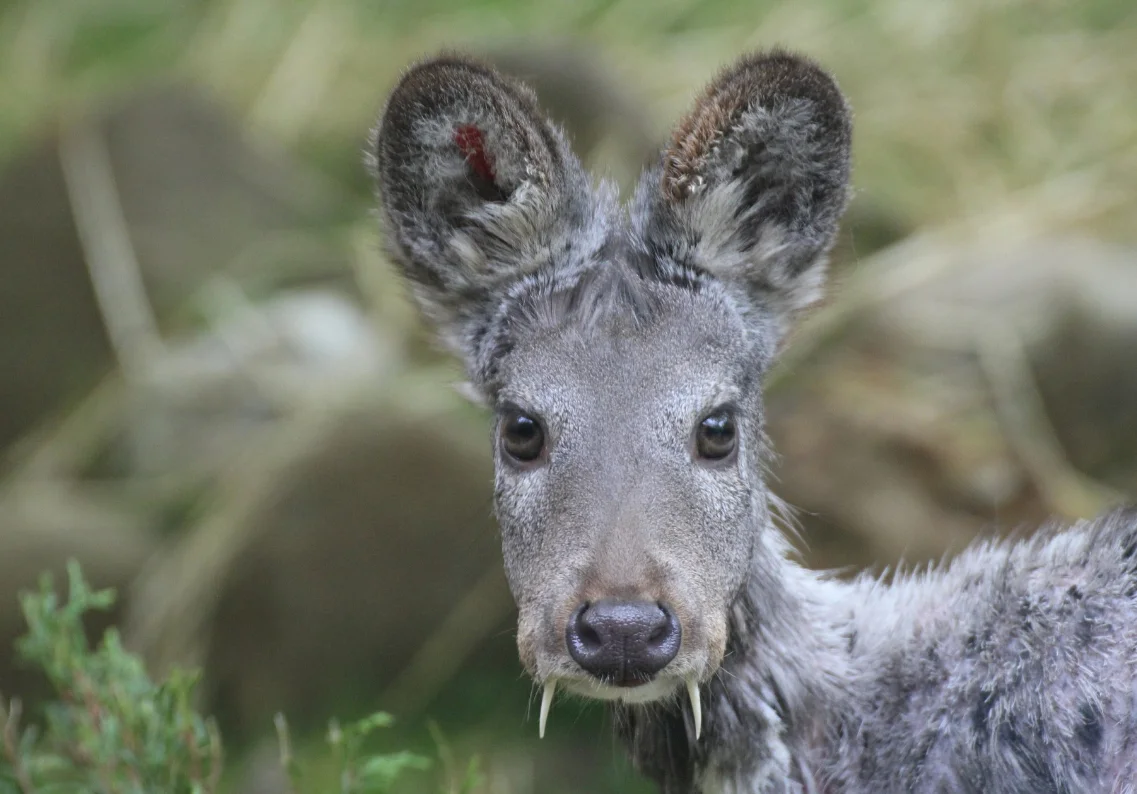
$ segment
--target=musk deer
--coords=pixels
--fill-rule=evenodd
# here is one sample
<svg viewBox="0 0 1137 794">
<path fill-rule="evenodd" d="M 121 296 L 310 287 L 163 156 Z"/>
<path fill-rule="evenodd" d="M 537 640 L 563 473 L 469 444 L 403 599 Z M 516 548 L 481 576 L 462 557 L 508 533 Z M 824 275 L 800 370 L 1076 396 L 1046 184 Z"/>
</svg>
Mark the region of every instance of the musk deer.
<svg viewBox="0 0 1137 794">
<path fill-rule="evenodd" d="M 709 84 L 624 208 L 610 184 L 594 184 L 529 89 L 472 60 L 446 54 L 407 70 L 387 102 L 370 147 L 387 243 L 425 314 L 466 365 L 471 389 L 493 410 L 496 506 L 508 580 L 519 610 L 517 641 L 522 664 L 543 691 L 540 732 L 557 689 L 611 702 L 616 725 L 638 767 L 668 792 L 1137 792 L 1137 509 L 1122 509 L 1065 530 L 1051 528 L 1018 543 L 982 542 L 938 569 L 898 576 L 888 585 L 868 575 L 846 582 L 802 567 L 771 518 L 777 504 L 762 478 L 770 451 L 764 437 L 761 383 L 796 313 L 817 298 L 849 190 L 851 116 L 834 79 L 807 58 L 776 50 L 743 58 Z"/>
</svg>

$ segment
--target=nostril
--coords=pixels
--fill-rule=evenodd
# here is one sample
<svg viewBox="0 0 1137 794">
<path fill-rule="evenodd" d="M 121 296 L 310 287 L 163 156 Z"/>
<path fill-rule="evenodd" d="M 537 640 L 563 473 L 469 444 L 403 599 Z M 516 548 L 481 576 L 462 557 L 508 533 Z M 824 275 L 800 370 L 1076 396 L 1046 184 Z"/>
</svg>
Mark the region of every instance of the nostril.
<svg viewBox="0 0 1137 794">
<path fill-rule="evenodd" d="M 598 633 L 594 630 L 587 626 L 582 626 L 579 633 L 579 638 L 582 644 L 587 646 L 600 647 L 603 643 Z"/>
<path fill-rule="evenodd" d="M 566 630 L 566 639 L 571 656 L 581 664 L 586 667 L 586 660 L 603 650 L 604 641 L 597 629 L 589 622 L 588 615 L 590 604 L 586 602 L 579 607 L 569 618 Z"/>
<path fill-rule="evenodd" d="M 656 644 L 665 641 L 673 630 L 675 621 L 673 615 L 663 603 L 657 602 L 656 606 L 659 611 L 657 623 L 648 638 L 649 643 Z"/>
<path fill-rule="evenodd" d="M 679 621 L 675 614 L 661 602 L 657 606 L 659 613 L 658 622 L 648 637 L 645 650 L 645 655 L 647 666 L 657 665 L 660 669 L 667 664 L 677 655 L 681 641 L 681 630 Z"/>
</svg>

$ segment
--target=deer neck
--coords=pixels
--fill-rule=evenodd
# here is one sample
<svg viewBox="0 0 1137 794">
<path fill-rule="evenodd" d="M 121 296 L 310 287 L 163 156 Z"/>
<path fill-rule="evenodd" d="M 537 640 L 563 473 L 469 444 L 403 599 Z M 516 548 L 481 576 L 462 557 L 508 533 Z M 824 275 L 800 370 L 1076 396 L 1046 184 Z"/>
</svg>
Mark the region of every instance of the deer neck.
<svg viewBox="0 0 1137 794">
<path fill-rule="evenodd" d="M 826 710 L 841 701 L 841 682 L 847 679 L 848 608 L 843 606 L 846 586 L 826 579 L 788 559 L 786 542 L 770 526 L 765 532 L 769 537 L 756 552 L 753 566 L 730 611 L 727 649 L 722 665 L 710 681 L 702 685 L 703 731 L 696 742 L 687 698 L 646 706 L 616 706 L 617 728 L 628 744 L 636 768 L 660 784 L 663 794 L 750 794 L 754 792 L 808 792 L 816 790 L 809 771 L 808 750 L 820 739 Z"/>
</svg>

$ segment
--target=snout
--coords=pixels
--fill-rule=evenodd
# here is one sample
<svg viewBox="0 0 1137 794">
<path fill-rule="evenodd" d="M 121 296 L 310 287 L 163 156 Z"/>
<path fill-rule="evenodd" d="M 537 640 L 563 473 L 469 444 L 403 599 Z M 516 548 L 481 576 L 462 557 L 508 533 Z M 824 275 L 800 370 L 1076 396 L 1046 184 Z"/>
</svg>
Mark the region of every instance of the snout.
<svg viewBox="0 0 1137 794">
<path fill-rule="evenodd" d="M 681 645 L 682 631 L 679 619 L 664 603 L 603 599 L 595 602 L 582 604 L 567 621 L 566 640 L 570 656 L 588 673 L 609 685 L 632 687 L 647 683 L 676 657 Z"/>
</svg>

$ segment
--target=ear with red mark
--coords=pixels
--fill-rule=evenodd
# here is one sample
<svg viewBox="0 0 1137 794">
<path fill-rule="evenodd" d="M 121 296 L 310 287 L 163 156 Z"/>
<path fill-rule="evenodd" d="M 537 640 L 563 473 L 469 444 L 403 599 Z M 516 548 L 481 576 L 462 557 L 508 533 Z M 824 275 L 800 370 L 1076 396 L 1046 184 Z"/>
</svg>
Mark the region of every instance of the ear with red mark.
<svg viewBox="0 0 1137 794">
<path fill-rule="evenodd" d="M 446 55 L 413 66 L 396 85 L 373 135 L 370 152 L 388 248 L 413 286 L 422 308 L 460 352 L 472 317 L 491 311 L 494 300 L 522 277 L 565 257 L 565 247 L 574 245 L 592 212 L 593 198 L 590 183 L 559 130 L 542 115 L 532 90 L 475 61 Z"/>
<path fill-rule="evenodd" d="M 495 177 L 489 155 L 486 151 L 484 136 L 480 130 L 475 125 L 462 125 L 457 128 L 454 138 L 455 142 L 471 170 L 471 176 L 475 177 L 488 185 L 494 185 Z"/>
</svg>

